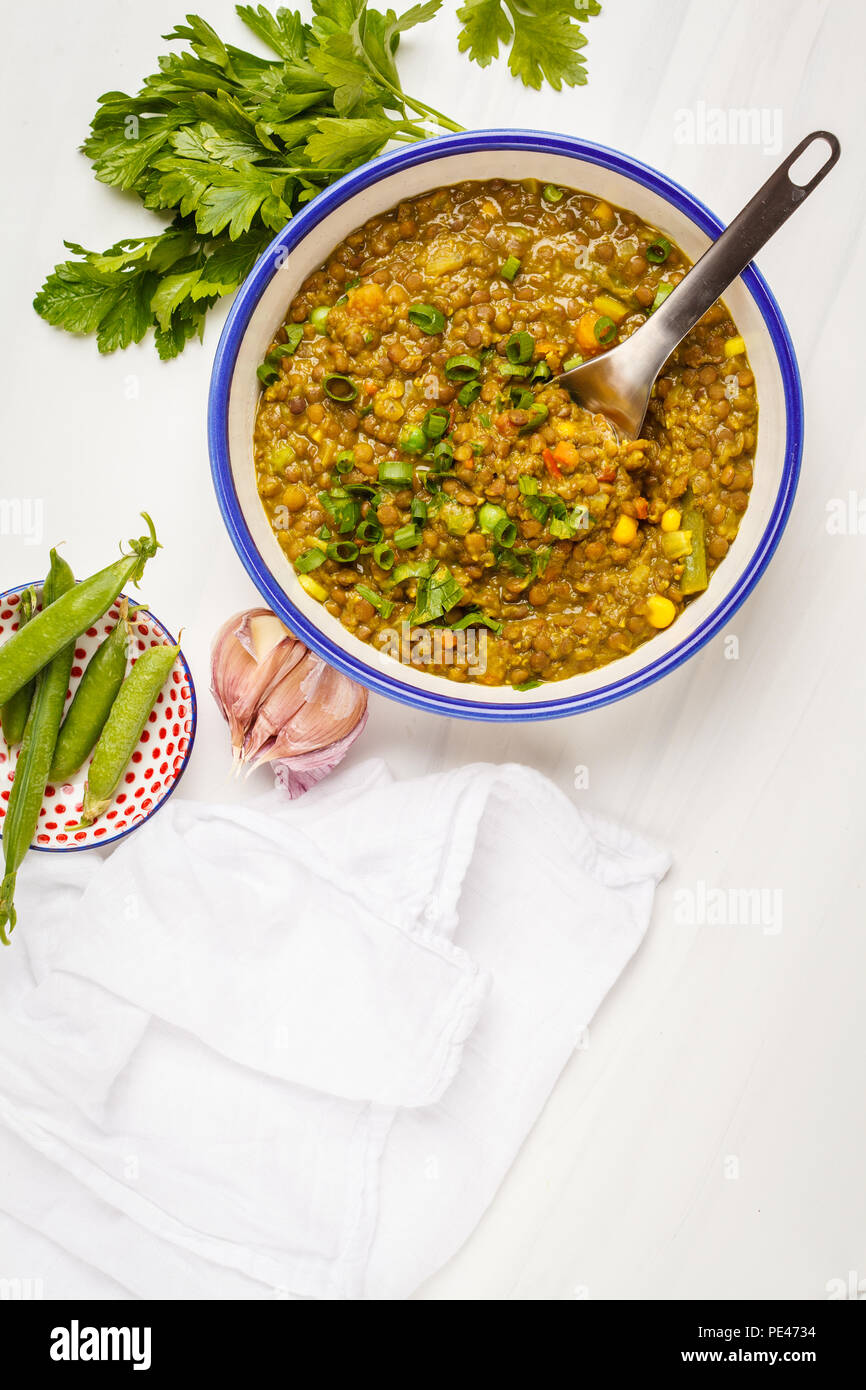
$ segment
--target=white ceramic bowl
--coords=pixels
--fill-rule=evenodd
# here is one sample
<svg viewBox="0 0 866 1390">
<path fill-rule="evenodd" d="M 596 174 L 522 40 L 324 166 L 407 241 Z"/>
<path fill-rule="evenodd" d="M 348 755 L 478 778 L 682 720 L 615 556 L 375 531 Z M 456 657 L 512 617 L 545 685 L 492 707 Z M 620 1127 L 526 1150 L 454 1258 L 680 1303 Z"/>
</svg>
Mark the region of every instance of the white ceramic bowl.
<svg viewBox="0 0 866 1390">
<path fill-rule="evenodd" d="M 540 719 L 575 713 L 618 699 L 653 682 L 692 655 L 728 622 L 764 571 L 785 526 L 797 485 L 803 437 L 802 400 L 796 361 L 786 325 L 764 279 L 751 266 L 724 296 L 746 343 L 756 382 L 760 413 L 753 490 L 736 541 L 705 592 L 689 604 L 675 623 L 632 653 L 592 672 L 520 692 L 504 687 L 465 686 L 400 663 L 354 636 L 303 590 L 276 538 L 257 493 L 252 441 L 260 385 L 255 372 L 300 285 L 346 235 L 400 201 L 435 188 L 467 180 L 535 178 L 598 195 L 633 212 L 671 236 L 695 261 L 724 226 L 704 205 L 667 177 L 627 156 L 572 137 L 539 132 L 481 131 L 445 137 L 385 154 L 341 179 L 296 216 L 260 258 L 235 300 L 215 357 L 209 405 L 209 439 L 213 476 L 222 513 L 235 547 L 262 597 L 303 640 L 327 661 L 372 689 L 413 706 L 453 716 L 490 720 Z"/>
</svg>

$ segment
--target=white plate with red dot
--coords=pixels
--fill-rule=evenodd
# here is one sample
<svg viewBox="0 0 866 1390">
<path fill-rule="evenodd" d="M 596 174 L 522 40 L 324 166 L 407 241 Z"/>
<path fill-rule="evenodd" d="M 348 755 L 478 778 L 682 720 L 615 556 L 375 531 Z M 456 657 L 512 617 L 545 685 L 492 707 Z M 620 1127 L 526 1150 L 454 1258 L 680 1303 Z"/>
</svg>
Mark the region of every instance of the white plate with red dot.
<svg viewBox="0 0 866 1390">
<path fill-rule="evenodd" d="M 80 850 L 115 842 L 148 820 L 174 791 L 189 761 L 195 737 L 197 710 L 195 687 L 188 665 L 181 651 L 160 694 L 107 812 L 88 828 L 79 829 L 88 763 L 67 784 L 47 786 L 32 848 L 47 851 Z M 77 639 L 67 701 L 67 709 L 88 660 L 119 620 L 119 599 L 93 627 Z M 151 647 L 176 641 L 152 613 L 141 609 L 131 619 L 128 671 L 142 652 Z M 41 582 L 0 594 L 0 645 L 17 630 L 21 592 L 31 586 L 41 598 Z M 18 750 L 10 750 L 0 732 L 0 835 L 12 786 Z M 129 598 L 130 609 L 135 606 L 135 598 Z"/>
</svg>

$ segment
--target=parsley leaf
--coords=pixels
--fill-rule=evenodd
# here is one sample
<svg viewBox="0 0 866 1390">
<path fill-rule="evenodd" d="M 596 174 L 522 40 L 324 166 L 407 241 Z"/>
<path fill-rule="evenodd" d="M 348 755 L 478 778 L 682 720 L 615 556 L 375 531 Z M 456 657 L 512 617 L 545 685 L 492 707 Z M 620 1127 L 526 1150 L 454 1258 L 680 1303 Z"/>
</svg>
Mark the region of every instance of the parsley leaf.
<svg viewBox="0 0 866 1390">
<path fill-rule="evenodd" d="M 585 63 L 581 51 L 587 43 L 578 22 L 600 14 L 601 7 L 597 0 L 466 0 L 458 11 L 458 19 L 464 24 L 459 37 L 459 49 L 484 68 L 499 57 L 500 45 L 506 49 L 511 42 L 509 66 L 513 74 L 530 87 L 540 89 L 545 80 L 558 92 L 564 83 L 569 86 L 584 85 L 587 80 Z"/>
<path fill-rule="evenodd" d="M 437 14 L 442 0 L 422 0 L 400 14 L 373 9 L 366 0 L 313 0 L 311 24 L 293 10 L 240 3 L 237 16 L 269 55 L 249 52 L 225 41 L 207 21 L 193 14 L 164 37 L 183 46 L 162 57 L 135 95 L 113 90 L 102 96 L 82 147 L 99 181 L 130 193 L 169 222 L 152 236 L 119 241 L 102 254 L 65 242 L 71 256 L 56 265 L 34 300 L 34 308 L 50 323 L 76 334 L 94 334 L 101 353 L 138 343 L 151 328 L 160 357 L 175 357 L 192 337 L 202 337 L 207 312 L 219 297 L 235 292 L 276 231 L 323 188 L 380 152 L 393 139 L 409 142 L 461 127 L 433 107 L 403 91 L 395 60 L 402 35 Z M 459 12 L 464 25 L 459 47 L 484 66 L 510 45 L 510 69 L 531 86 L 586 81 L 580 50 L 585 42 L 575 21 L 600 11 L 594 0 L 466 0 Z"/>
<path fill-rule="evenodd" d="M 371 9 L 366 0 L 314 0 L 312 24 L 295 11 L 243 4 L 236 7 L 239 18 L 271 55 L 261 56 L 227 43 L 205 19 L 191 14 L 166 37 L 184 47 L 161 58 L 135 95 L 113 90 L 101 98 L 83 148 L 99 181 L 135 194 L 147 208 L 170 217 L 170 225 L 153 236 L 119 242 L 101 254 L 67 242 L 71 256 L 56 266 L 33 301 L 35 309 L 50 323 L 74 333 L 95 334 L 101 353 L 139 342 L 151 328 L 160 357 L 176 356 L 191 338 L 202 335 L 207 311 L 220 297 L 236 290 L 261 252 L 298 209 L 337 178 L 379 153 L 391 139 L 420 140 L 439 129 L 460 130 L 452 120 L 403 92 L 394 60 L 402 33 L 434 16 L 442 0 L 416 4 L 402 15 Z"/>
</svg>

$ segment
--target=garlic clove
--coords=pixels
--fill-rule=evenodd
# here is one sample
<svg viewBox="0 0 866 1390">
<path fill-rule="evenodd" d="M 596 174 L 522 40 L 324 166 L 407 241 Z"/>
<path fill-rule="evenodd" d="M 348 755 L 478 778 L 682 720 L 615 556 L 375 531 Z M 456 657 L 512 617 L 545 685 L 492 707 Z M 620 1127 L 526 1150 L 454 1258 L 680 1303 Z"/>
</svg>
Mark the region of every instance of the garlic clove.
<svg viewBox="0 0 866 1390">
<path fill-rule="evenodd" d="M 316 667 L 305 673 L 302 685 L 303 703 L 282 725 L 268 754 L 269 760 L 295 756 L 328 746 L 344 738 L 357 723 L 366 710 L 367 694 L 365 689 L 316 658 Z"/>
<path fill-rule="evenodd" d="M 256 609 L 246 613 L 236 614 L 225 623 L 215 638 L 212 650 L 212 692 L 229 726 L 234 756 L 238 758 L 259 704 L 288 668 L 299 663 L 307 652 L 306 647 L 280 624 L 284 635 L 272 645 L 262 662 L 256 661 L 251 626 L 258 618 L 275 616 L 266 609 Z"/>
<path fill-rule="evenodd" d="M 260 610 L 247 615 L 236 634 L 239 642 L 254 658 L 257 663 L 261 664 L 284 639 L 296 640 L 278 617 L 268 610 Z"/>
<path fill-rule="evenodd" d="M 311 665 L 320 659 L 302 647 L 303 656 L 275 684 L 258 706 L 251 724 L 241 752 L 241 759 L 250 770 L 269 757 L 268 751 L 281 730 L 304 705 L 305 698 L 303 686 Z"/>
<path fill-rule="evenodd" d="M 249 771 L 266 762 L 274 763 L 276 779 L 295 797 L 326 775 L 344 756 L 367 722 L 367 691 L 314 655 L 269 609 L 259 608 L 232 616 L 217 633 L 212 650 L 212 690 L 219 707 L 230 728 L 234 762 Z"/>
</svg>

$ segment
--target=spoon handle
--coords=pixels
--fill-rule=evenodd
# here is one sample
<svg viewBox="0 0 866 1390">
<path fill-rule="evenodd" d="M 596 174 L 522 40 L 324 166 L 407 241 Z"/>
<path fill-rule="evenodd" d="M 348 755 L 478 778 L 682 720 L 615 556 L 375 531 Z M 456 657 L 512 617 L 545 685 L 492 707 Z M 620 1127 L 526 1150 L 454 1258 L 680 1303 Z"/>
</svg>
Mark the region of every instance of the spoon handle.
<svg viewBox="0 0 866 1390">
<path fill-rule="evenodd" d="M 840 157 L 840 142 L 833 133 L 818 130 L 804 138 L 781 164 L 716 241 L 708 249 L 650 318 L 636 338 L 647 335 L 642 346 L 656 354 L 659 368 L 674 348 L 752 260 L 756 254 L 830 171 Z M 830 148 L 830 155 L 806 184 L 797 184 L 790 176 L 791 168 L 812 144 L 824 141 Z"/>
</svg>

